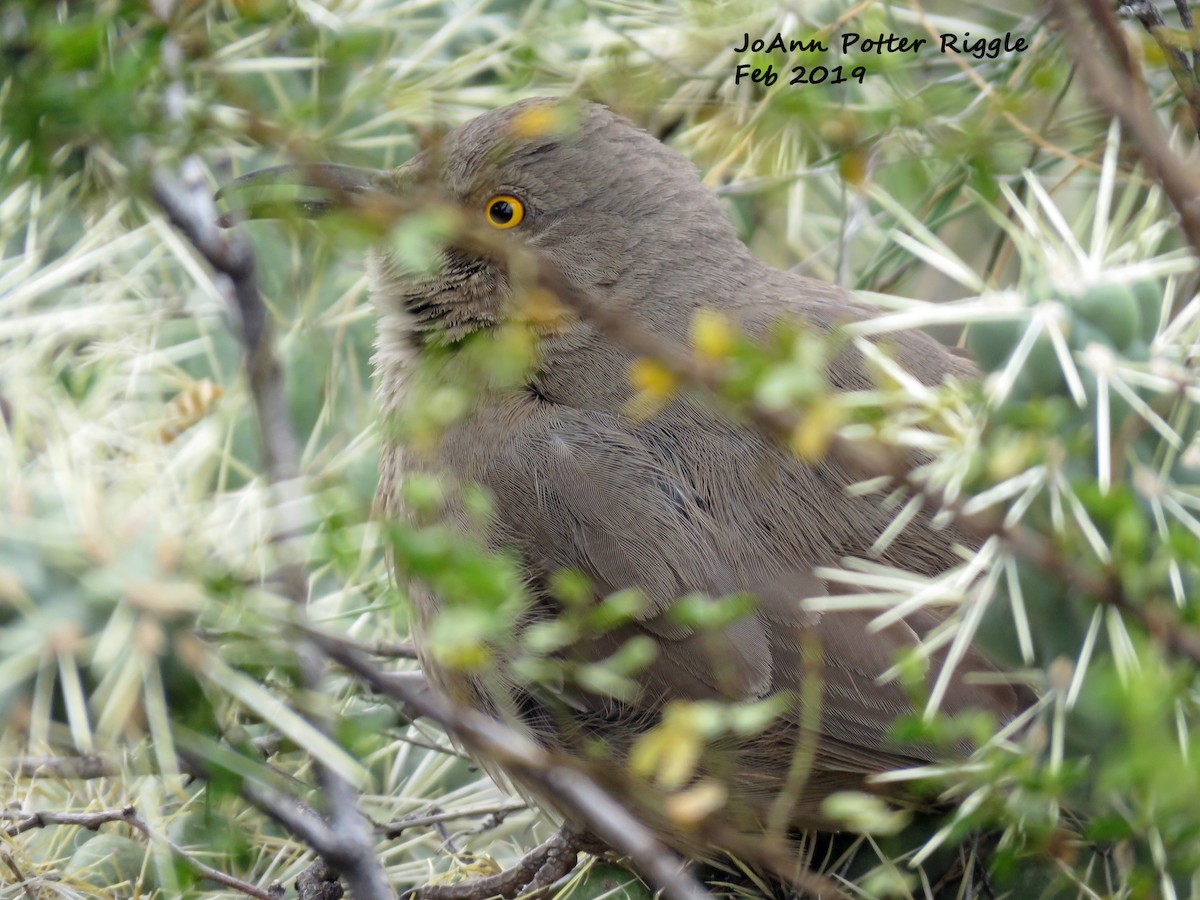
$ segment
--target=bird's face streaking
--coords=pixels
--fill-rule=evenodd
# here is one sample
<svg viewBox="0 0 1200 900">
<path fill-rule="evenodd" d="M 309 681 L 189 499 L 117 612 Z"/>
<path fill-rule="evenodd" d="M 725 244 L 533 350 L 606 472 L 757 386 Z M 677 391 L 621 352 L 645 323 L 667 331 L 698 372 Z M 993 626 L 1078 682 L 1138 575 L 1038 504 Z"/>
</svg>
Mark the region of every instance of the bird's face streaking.
<svg viewBox="0 0 1200 900">
<path fill-rule="evenodd" d="M 513 240 L 552 263 L 574 286 L 585 291 L 618 286 L 625 273 L 626 250 L 646 241 L 664 250 L 655 256 L 670 265 L 670 243 L 700 234 L 737 241 L 719 201 L 701 185 L 690 162 L 649 135 L 599 105 L 535 99 L 486 113 L 450 133 L 436 149 L 425 152 L 395 173 L 403 183 L 435 185 L 445 200 L 466 211 L 501 246 Z M 505 268 L 483 254 L 450 248 L 437 275 L 421 278 L 407 277 L 387 254 L 377 259 L 376 298 L 386 311 L 405 311 L 418 344 L 432 339 L 451 340 L 504 321 L 514 302 Z"/>
</svg>

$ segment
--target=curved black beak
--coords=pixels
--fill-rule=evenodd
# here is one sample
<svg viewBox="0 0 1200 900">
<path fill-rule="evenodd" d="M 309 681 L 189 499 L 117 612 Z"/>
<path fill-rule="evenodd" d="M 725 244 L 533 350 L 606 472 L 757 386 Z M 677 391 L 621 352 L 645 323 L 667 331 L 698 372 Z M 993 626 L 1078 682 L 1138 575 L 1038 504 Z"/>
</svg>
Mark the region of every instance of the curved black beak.
<svg viewBox="0 0 1200 900">
<path fill-rule="evenodd" d="M 218 224 L 222 227 L 230 227 L 238 222 L 253 219 L 300 217 L 314 219 L 350 206 L 365 194 L 378 193 L 394 196 L 399 192 L 395 176 L 386 171 L 329 163 L 312 164 L 288 164 L 271 167 L 246 174 L 219 189 L 214 199 L 228 201 L 232 209 L 219 217 Z M 312 197 L 297 196 L 295 192 L 280 189 L 302 187 L 317 189 L 321 193 Z"/>
</svg>

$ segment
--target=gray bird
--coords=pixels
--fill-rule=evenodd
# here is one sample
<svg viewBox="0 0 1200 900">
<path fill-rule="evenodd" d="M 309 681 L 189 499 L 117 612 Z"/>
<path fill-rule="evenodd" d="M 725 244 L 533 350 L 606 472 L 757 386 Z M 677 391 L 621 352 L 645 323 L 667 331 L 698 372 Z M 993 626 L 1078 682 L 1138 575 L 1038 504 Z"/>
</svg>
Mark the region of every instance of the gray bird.
<svg viewBox="0 0 1200 900">
<path fill-rule="evenodd" d="M 871 497 L 847 495 L 857 477 L 831 458 L 809 465 L 712 399 L 681 392 L 650 418 L 629 414 L 631 352 L 584 315 L 539 333 L 536 370 L 517 388 L 481 388 L 474 407 L 431 448 L 412 449 L 386 438 L 380 468 L 379 505 L 386 516 L 404 516 L 398 487 L 408 472 L 425 471 L 485 487 L 494 501 L 485 539 L 491 547 L 516 553 L 533 602 L 523 621 L 541 621 L 560 612 L 549 584 L 561 569 L 582 572 L 596 598 L 635 588 L 646 603 L 630 621 L 564 651 L 578 661 L 604 659 L 633 637 L 652 638 L 657 656 L 634 677 L 640 691 L 624 698 L 522 683 L 502 669 L 467 675 L 423 651 L 422 665 L 434 684 L 456 699 L 516 720 L 547 744 L 576 752 L 598 738 L 620 759 L 673 700 L 753 700 L 781 693 L 803 700 L 760 735 L 725 743 L 704 771 L 729 783 L 729 807 L 750 829 L 765 819 L 792 766 L 802 722 L 815 731 L 816 745 L 807 776 L 787 813 L 792 827 L 832 828 L 820 805 L 834 791 L 863 788 L 866 775 L 935 759 L 930 747 L 897 744 L 887 737 L 894 718 L 913 710 L 900 684 L 879 677 L 941 620 L 924 610 L 882 631 L 868 631 L 869 612 L 806 612 L 801 602 L 826 590 L 812 570 L 848 557 L 865 557 L 894 514 Z M 824 334 L 842 324 L 874 316 L 878 310 L 834 286 L 767 266 L 742 245 L 725 210 L 684 156 L 600 105 L 572 105 L 573 128 L 531 128 L 529 122 L 564 111 L 554 100 L 535 99 L 483 114 L 448 134 L 438 147 L 388 174 L 329 167 L 306 180 L 344 192 L 429 190 L 553 265 L 568 285 L 665 341 L 685 345 L 697 310 L 714 309 L 748 336 L 762 339 L 783 319 Z M 444 347 L 506 321 L 515 298 L 507 265 L 494 254 L 454 247 L 435 276 L 414 276 L 383 251 L 373 259 L 373 296 L 380 316 L 376 364 L 384 414 L 404 408 L 414 360 L 430 346 Z M 1029 703 L 1021 689 L 966 677 L 995 669 L 974 649 L 961 661 L 941 708 L 951 714 L 979 707 L 1004 725 Z M 953 544 L 969 542 L 951 528 L 935 529 L 923 512 L 880 554 L 883 562 L 929 576 L 961 562 Z M 925 385 L 972 375 L 972 366 L 926 334 L 905 331 L 887 338 L 896 360 Z M 698 593 L 719 597 L 745 592 L 757 599 L 751 612 L 715 630 L 680 623 L 671 610 L 679 598 Z M 829 364 L 828 381 L 838 391 L 872 387 L 859 353 L 849 347 Z M 437 595 L 417 585 L 414 631 L 419 641 L 440 611 Z M 686 849 L 686 836 L 664 835 Z"/>
</svg>

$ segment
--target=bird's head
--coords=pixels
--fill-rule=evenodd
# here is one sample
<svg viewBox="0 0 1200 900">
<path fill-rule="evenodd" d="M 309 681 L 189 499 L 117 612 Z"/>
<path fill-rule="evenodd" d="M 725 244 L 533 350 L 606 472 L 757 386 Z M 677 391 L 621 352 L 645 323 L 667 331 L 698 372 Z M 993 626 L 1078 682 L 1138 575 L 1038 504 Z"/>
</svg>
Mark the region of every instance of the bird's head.
<svg viewBox="0 0 1200 900">
<path fill-rule="evenodd" d="M 386 172 L 328 165 L 280 167 L 240 178 L 234 189 L 286 181 L 323 189 L 329 196 L 301 203 L 300 212 L 316 215 L 335 207 L 364 206 L 380 195 L 409 209 L 431 209 L 441 204 L 454 210 L 466 234 L 451 239 L 434 273 L 414 273 L 383 243 L 375 255 L 375 299 L 384 317 L 404 318 L 408 334 L 418 342 L 455 339 L 506 320 L 523 301 L 515 284 L 512 250 L 554 268 L 558 279 L 593 297 L 625 298 L 629 303 L 669 304 L 682 287 L 722 277 L 732 259 L 747 256 L 720 201 L 702 184 L 691 162 L 647 133 L 598 104 L 537 98 L 497 109 L 469 121 L 397 169 Z"/>
</svg>

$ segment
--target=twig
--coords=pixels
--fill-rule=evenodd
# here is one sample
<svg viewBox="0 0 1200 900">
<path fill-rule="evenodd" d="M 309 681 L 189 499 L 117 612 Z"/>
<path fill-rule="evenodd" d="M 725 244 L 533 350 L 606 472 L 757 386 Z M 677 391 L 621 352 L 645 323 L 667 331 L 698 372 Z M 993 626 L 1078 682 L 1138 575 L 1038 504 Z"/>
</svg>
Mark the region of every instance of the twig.
<svg viewBox="0 0 1200 900">
<path fill-rule="evenodd" d="M 246 367 L 260 432 L 266 475 L 276 485 L 284 484 L 297 475 L 297 443 L 287 415 L 281 366 L 270 338 L 270 321 L 258 289 L 253 253 L 247 240 L 238 232 L 223 232 L 216 223 L 217 211 L 206 186 L 198 163 L 190 159 L 184 163 L 184 185 L 179 184 L 164 172 L 154 170 L 151 192 L 155 200 L 171 222 L 217 272 L 228 279 L 232 312 L 237 317 L 239 336 L 246 355 Z"/>
<path fill-rule="evenodd" d="M 441 754 L 458 758 L 474 764 L 474 760 L 450 746 L 423 740 L 404 734 L 397 734 L 394 738 L 401 742 L 417 747 Z"/>
<path fill-rule="evenodd" d="M 108 757 L 92 755 L 84 756 L 26 756 L 0 760 L 0 771 L 16 778 L 27 778 L 48 777 L 68 779 L 92 779 L 111 776 L 120 773 L 120 768 L 116 760 Z"/>
<path fill-rule="evenodd" d="M 32 887 L 28 883 L 23 873 L 11 856 L 6 852 L 0 850 L 0 857 L 13 874 L 17 883 L 21 885 L 24 895 L 31 900 L 37 900 L 37 896 L 34 892 Z"/>
<path fill-rule="evenodd" d="M 298 900 L 340 900 L 344 893 L 342 887 L 338 881 L 338 873 L 327 865 L 323 860 L 319 859 L 311 865 L 297 878 L 295 883 L 297 890 Z"/>
<path fill-rule="evenodd" d="M 390 822 L 377 824 L 375 829 L 389 838 L 397 838 L 407 829 L 470 818 L 491 817 L 496 819 L 496 825 L 500 824 L 509 814 L 527 809 L 529 805 L 519 802 L 504 803 L 458 810 L 442 811 L 425 814 L 410 814 Z"/>
<path fill-rule="evenodd" d="M 257 286 L 253 254 L 247 240 L 239 233 L 224 234 L 217 224 L 217 211 L 195 160 L 185 162 L 185 186 L 157 169 L 152 174 L 152 195 L 167 216 L 215 270 L 227 278 L 230 304 L 237 317 L 250 391 L 258 424 L 267 479 L 280 495 L 277 534 L 303 534 L 303 522 L 290 520 L 300 495 L 297 444 L 288 415 L 281 366 L 271 338 L 269 318 Z M 332 826 L 326 834 L 330 841 L 313 847 L 330 865 L 344 873 L 357 900 L 386 900 L 394 895 L 375 856 L 371 834 L 357 808 L 357 795 L 347 780 L 318 759 L 314 764 Z M 320 702 L 323 662 L 310 643 L 301 637 L 294 646 L 302 683 L 312 707 Z M 301 617 L 307 596 L 307 576 L 299 564 L 284 558 L 277 573 L 286 594 Z M 315 728 L 329 735 L 328 716 L 311 707 L 306 713 Z"/>
<path fill-rule="evenodd" d="M 1191 12 L 1188 0 L 1175 0 L 1176 9 L 1184 28 L 1188 33 L 1192 48 L 1192 75 L 1200 84 L 1200 44 L 1197 40 L 1197 35 L 1195 29 L 1195 22 Z"/>
<path fill-rule="evenodd" d="M 1200 184 L 1192 170 L 1171 148 L 1152 110 L 1150 100 L 1139 80 L 1117 78 L 1092 43 L 1084 38 L 1086 23 L 1071 0 L 1049 0 L 1063 26 L 1063 32 L 1070 51 L 1082 75 L 1082 81 L 1095 102 L 1108 110 L 1134 137 L 1143 163 L 1158 182 L 1180 217 L 1181 228 L 1194 253 L 1200 256 Z M 1119 27 L 1105 0 L 1085 0 L 1091 20 L 1097 24 L 1111 55 L 1123 62 L 1128 60 L 1128 53 Z"/>
<path fill-rule="evenodd" d="M 13 837 L 30 830 L 43 828 L 50 825 L 71 825 L 83 827 L 94 831 L 104 824 L 112 822 L 122 822 L 132 824 L 130 820 L 136 817 L 136 810 L 131 806 L 89 812 L 73 812 L 51 811 L 25 812 L 10 810 L 0 811 L 0 819 L 17 822 L 3 830 L 6 837 Z"/>
<path fill-rule="evenodd" d="M 360 653 L 336 641 L 327 641 L 318 633 L 309 632 L 313 640 L 330 657 L 376 689 L 407 704 L 442 727 L 473 754 L 494 761 L 519 777 L 539 783 L 552 792 L 563 809 L 616 851 L 628 857 L 634 866 L 669 900 L 702 900 L 706 895 L 701 886 L 684 871 L 682 862 L 659 841 L 654 833 L 616 801 L 575 762 L 555 756 L 523 734 L 490 717 L 470 709 L 460 708 L 435 692 L 418 693 L 402 682 L 393 681 Z"/>
<path fill-rule="evenodd" d="M 370 644 L 364 644 L 363 649 L 372 655 L 388 658 L 418 659 L 418 654 L 414 645 L 408 642 L 375 642 Z"/>
<path fill-rule="evenodd" d="M 284 891 L 281 885 L 274 884 L 266 889 L 261 889 L 250 883 L 201 862 L 168 838 L 155 832 L 137 813 L 133 805 L 90 812 L 41 811 L 27 812 L 8 810 L 0 811 L 0 819 L 16 822 L 4 830 L 4 835 L 10 838 L 30 830 L 43 828 L 52 825 L 73 825 L 96 831 L 104 824 L 116 822 L 124 823 L 147 838 L 165 846 L 199 876 L 261 900 L 282 900 Z"/>
<path fill-rule="evenodd" d="M 579 851 L 596 850 L 595 841 L 584 833 L 564 828 L 537 847 L 527 853 L 514 865 L 496 875 L 472 879 L 456 884 L 421 886 L 410 891 L 404 896 L 413 900 L 484 900 L 498 896 L 507 897 L 519 894 L 523 897 L 536 896 L 575 868 Z"/>
<path fill-rule="evenodd" d="M 324 857 L 328 855 L 336 856 L 337 838 L 327 823 L 317 812 L 295 798 L 259 781 L 244 781 L 238 791 L 263 813 L 294 834 Z M 190 767 L 208 777 L 208 773 L 202 761 L 188 756 Z M 326 848 L 330 853 L 323 853 L 321 848 Z"/>
<path fill-rule="evenodd" d="M 1123 0 L 1117 9 L 1120 14 L 1137 20 L 1155 41 L 1163 52 L 1168 66 L 1187 102 L 1194 129 L 1200 134 L 1200 82 L 1196 68 L 1200 58 L 1196 50 L 1196 36 L 1192 31 L 1191 15 L 1186 3 L 1181 0 L 1175 2 L 1193 49 L 1193 61 L 1189 64 L 1187 56 L 1172 37 L 1164 19 L 1156 5 L 1148 0 Z M 1114 39 L 1110 33 L 1110 42 Z"/>
</svg>

